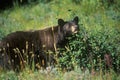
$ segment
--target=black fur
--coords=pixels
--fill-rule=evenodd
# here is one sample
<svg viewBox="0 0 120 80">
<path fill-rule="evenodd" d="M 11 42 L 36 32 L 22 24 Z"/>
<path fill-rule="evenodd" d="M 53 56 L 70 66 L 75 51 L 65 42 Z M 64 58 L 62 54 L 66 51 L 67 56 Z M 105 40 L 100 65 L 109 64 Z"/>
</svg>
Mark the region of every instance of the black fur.
<svg viewBox="0 0 120 80">
<path fill-rule="evenodd" d="M 66 37 L 70 36 L 79 30 L 78 21 L 79 21 L 77 16 L 73 20 L 69 21 L 65 21 L 62 19 L 58 19 L 58 25 L 53 27 L 47 28 L 42 30 L 30 31 L 19 31 L 9 34 L 2 40 L 0 45 L 1 49 L 2 49 L 0 53 L 4 54 L 3 48 L 7 49 L 5 50 L 7 55 L 2 58 L 0 56 L 0 63 L 2 63 L 2 59 L 5 58 L 10 60 L 10 64 L 11 64 L 13 69 L 20 69 L 24 68 L 26 63 L 25 63 L 28 59 L 28 64 L 32 64 L 31 60 L 32 61 L 33 60 L 35 61 L 35 65 L 38 64 L 43 67 L 46 67 L 48 61 L 52 62 L 55 61 L 54 57 L 53 55 L 55 54 L 50 55 L 45 53 L 45 52 L 50 51 L 54 52 L 58 50 L 56 49 L 59 48 L 63 47 L 66 43 L 67 42 Z M 44 63 L 43 65 L 43 61 L 44 59 Z M 14 51 L 16 50 L 17 52 Z M 48 59 L 49 56 L 49 61 Z"/>
</svg>

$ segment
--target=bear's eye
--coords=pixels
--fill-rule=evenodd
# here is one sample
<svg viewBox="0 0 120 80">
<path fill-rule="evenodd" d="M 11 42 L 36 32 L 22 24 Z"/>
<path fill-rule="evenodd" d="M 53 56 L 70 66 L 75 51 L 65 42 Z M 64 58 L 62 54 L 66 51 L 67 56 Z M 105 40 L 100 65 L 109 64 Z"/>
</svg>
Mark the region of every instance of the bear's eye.
<svg viewBox="0 0 120 80">
<path fill-rule="evenodd" d="M 69 28 L 74 27 L 76 26 L 72 24 L 73 25 L 69 25 Z"/>
</svg>

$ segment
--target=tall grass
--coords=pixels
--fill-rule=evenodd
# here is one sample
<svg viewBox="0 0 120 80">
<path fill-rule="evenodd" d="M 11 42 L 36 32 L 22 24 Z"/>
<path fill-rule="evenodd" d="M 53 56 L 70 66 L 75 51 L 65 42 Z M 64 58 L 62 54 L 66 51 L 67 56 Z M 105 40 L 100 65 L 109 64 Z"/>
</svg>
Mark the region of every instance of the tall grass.
<svg viewBox="0 0 120 80">
<path fill-rule="evenodd" d="M 102 73 L 104 72 L 96 72 L 95 74 L 91 74 L 89 71 L 89 70 L 84 71 L 86 72 L 81 71 L 78 67 L 76 70 L 68 72 L 63 72 L 65 73 L 61 72 L 57 72 L 45 73 L 41 73 L 41 71 L 34 71 L 34 72 L 28 69 L 27 69 L 22 72 L 18 74 L 17 74 L 14 72 L 13 71 L 3 72 L 0 73 L 0 79 L 3 80 L 8 80 L 6 79 L 13 80 L 29 80 L 27 79 L 32 80 L 37 80 L 35 79 L 40 80 L 119 80 L 120 76 L 119 76 L 115 73 L 113 71 Z"/>
</svg>

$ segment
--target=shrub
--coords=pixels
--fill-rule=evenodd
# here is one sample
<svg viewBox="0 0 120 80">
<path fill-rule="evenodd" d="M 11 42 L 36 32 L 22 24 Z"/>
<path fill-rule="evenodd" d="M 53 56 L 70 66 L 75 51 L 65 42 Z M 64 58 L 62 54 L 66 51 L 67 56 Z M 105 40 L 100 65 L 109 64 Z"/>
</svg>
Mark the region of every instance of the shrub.
<svg viewBox="0 0 120 80">
<path fill-rule="evenodd" d="M 112 30 L 106 28 L 106 29 L 104 28 L 98 32 L 96 34 L 94 30 L 90 31 L 88 31 L 83 27 L 81 27 L 79 33 L 72 37 L 69 38 L 77 38 L 74 40 L 71 39 L 69 43 L 66 47 L 66 51 L 62 49 L 60 55 L 62 56 L 59 59 L 59 64 L 60 66 L 65 68 L 69 70 L 69 69 L 73 69 L 76 66 L 80 67 L 84 69 L 86 68 L 90 69 L 94 68 L 96 70 L 104 69 L 108 69 L 110 68 L 109 65 L 106 64 L 105 58 L 105 54 L 106 54 L 110 55 L 111 61 L 110 61 L 112 68 L 113 69 L 117 71 L 120 71 L 120 46 L 119 41 L 120 43 L 119 39 L 120 39 L 119 31 L 113 28 L 111 28 Z"/>
</svg>

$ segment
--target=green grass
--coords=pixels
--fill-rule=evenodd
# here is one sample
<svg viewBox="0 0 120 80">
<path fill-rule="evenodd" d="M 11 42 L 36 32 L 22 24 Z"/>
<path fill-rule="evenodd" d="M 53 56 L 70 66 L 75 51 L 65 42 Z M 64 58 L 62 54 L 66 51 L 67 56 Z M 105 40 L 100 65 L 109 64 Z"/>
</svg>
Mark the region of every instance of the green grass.
<svg viewBox="0 0 120 80">
<path fill-rule="evenodd" d="M 64 0 L 66 1 L 58 0 L 54 0 L 48 3 L 43 3 L 41 2 L 37 4 L 28 5 L 20 6 L 22 7 L 17 6 L 13 7 L 13 8 L 2 11 L 1 10 L 0 17 L 0 39 L 12 32 L 22 30 L 36 30 L 52 26 L 57 25 L 57 21 L 60 17 L 61 18 L 65 20 L 69 20 L 73 19 L 76 15 L 79 16 L 80 20 L 79 24 L 83 26 L 86 31 L 88 35 L 88 37 L 95 36 L 99 43 L 99 41 L 102 42 L 103 40 L 104 45 L 105 45 L 110 42 L 114 43 L 109 47 L 117 47 L 117 51 L 111 50 L 112 55 L 116 54 L 120 54 L 120 47 L 118 41 L 119 43 L 120 38 L 120 34 L 117 33 L 116 30 L 120 31 L 120 9 L 119 5 L 120 1 L 119 0 L 115 0 L 116 2 L 116 4 L 111 4 L 111 6 L 109 7 L 105 4 L 100 3 L 100 0 L 83 0 L 78 4 L 72 2 L 73 0 Z M 118 80 L 120 79 L 120 75 L 111 70 L 110 72 L 100 70 L 93 75 L 91 73 L 89 70 L 82 71 L 78 68 L 70 72 L 64 72 L 58 71 L 55 73 L 50 73 L 46 74 L 44 73 L 40 73 L 40 71 L 32 71 L 28 69 L 26 69 L 18 74 L 12 71 L 6 71 L 0 70 L 0 80 L 46 80 L 77 80 L 81 79 L 86 80 Z M 104 36 L 106 35 L 110 35 L 108 39 L 104 41 Z M 82 35 L 83 38 L 86 35 Z M 102 36 L 103 34 L 103 38 L 99 38 Z M 74 53 L 76 51 L 70 51 Z M 73 63 L 74 61 L 74 56 L 73 58 Z M 99 52 L 102 53 L 102 52 L 103 51 Z M 107 46 L 102 46 L 105 47 Z M 96 52 L 97 54 L 97 49 Z M 119 65 L 119 60 L 118 63 Z M 83 64 L 85 63 L 80 63 Z"/>
<path fill-rule="evenodd" d="M 97 1 L 99 0 L 89 1 L 82 1 L 81 4 L 75 5 L 77 4 L 70 2 L 72 1 L 67 0 L 65 1 L 52 1 L 49 3 L 45 3 L 47 4 L 42 3 L 31 5 L 19 7 L 15 7 L 11 9 L 6 10 L 0 13 L 0 27 L 1 27 L 0 31 L 1 35 L 5 35 L 12 32 L 20 30 L 29 30 L 34 29 L 32 30 L 40 29 L 44 27 L 48 27 L 50 26 L 57 25 L 57 20 L 58 18 L 62 18 L 66 20 L 69 20 L 75 16 L 78 15 L 80 19 L 80 23 L 82 23 L 86 28 L 91 29 L 96 29 L 97 26 L 97 29 L 101 28 L 101 23 L 109 28 L 110 27 L 120 27 L 119 19 L 114 20 L 111 18 L 117 18 L 115 17 L 119 16 L 119 11 L 115 10 L 113 9 L 115 8 L 105 9 L 104 6 L 100 6 L 100 2 Z"/>
<path fill-rule="evenodd" d="M 112 19 L 113 18 L 119 16 L 119 11 L 114 10 L 114 8 L 106 9 L 105 10 L 104 6 L 100 6 L 100 4 L 97 0 L 91 1 L 93 0 L 87 1 L 82 1 L 81 4 L 75 5 L 77 4 L 70 2 L 72 1 L 67 0 L 65 1 L 52 1 L 49 3 L 45 3 L 47 4 L 42 3 L 31 5 L 19 7 L 15 7 L 11 9 L 5 10 L 4 12 L 0 13 L 1 27 L 6 29 L 7 27 L 7 32 L 9 33 L 18 30 L 22 30 L 39 29 L 45 27 L 56 25 L 57 25 L 57 20 L 58 18 L 62 18 L 66 20 L 68 20 L 72 18 L 77 15 L 79 16 L 81 21 L 80 23 L 84 24 L 86 28 L 92 29 L 96 26 L 101 27 L 100 22 L 109 27 L 119 27 L 119 23 L 120 24 L 118 20 L 117 21 Z"/>
<path fill-rule="evenodd" d="M 100 71 L 101 72 L 92 72 L 91 74 L 89 70 L 82 71 L 78 68 L 73 71 L 67 72 L 61 72 L 59 71 L 47 73 L 43 73 L 40 71 L 32 71 L 28 69 L 24 70 L 25 71 L 18 73 L 20 74 L 16 74 L 16 73 L 12 71 L 2 72 L 0 74 L 0 80 L 9 80 L 7 79 L 12 80 L 118 80 L 120 79 L 120 75 L 118 75 L 111 70 L 110 72 L 106 72 L 104 73 Z"/>
</svg>

